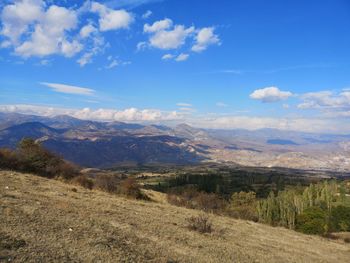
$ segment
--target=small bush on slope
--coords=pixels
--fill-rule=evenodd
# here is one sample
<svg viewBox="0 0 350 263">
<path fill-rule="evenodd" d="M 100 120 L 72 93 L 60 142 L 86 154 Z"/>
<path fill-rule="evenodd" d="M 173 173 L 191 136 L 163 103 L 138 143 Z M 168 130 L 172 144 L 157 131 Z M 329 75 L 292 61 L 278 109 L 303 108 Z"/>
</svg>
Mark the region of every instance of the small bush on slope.
<svg viewBox="0 0 350 263">
<path fill-rule="evenodd" d="M 211 233 L 212 231 L 213 230 L 211 221 L 209 219 L 208 215 L 204 214 L 200 214 L 202 215 L 194 216 L 193 216 L 187 219 L 188 227 L 189 229 L 200 232 L 201 233 Z"/>
<path fill-rule="evenodd" d="M 182 206 L 193 209 L 197 209 L 202 210 L 207 212 L 222 213 L 225 209 L 227 202 L 217 195 L 213 193 L 198 192 L 197 190 L 193 189 L 188 189 L 178 194 L 174 193 L 170 193 L 166 196 L 169 203 L 177 206 Z"/>
<path fill-rule="evenodd" d="M 82 175 L 80 175 L 76 177 L 71 180 L 72 183 L 75 184 L 79 185 L 83 187 L 91 190 L 92 188 L 93 190 L 94 184 L 94 183 L 92 179 L 87 177 L 88 176 Z"/>
<path fill-rule="evenodd" d="M 137 182 L 134 178 L 128 178 L 123 181 L 122 181 L 120 185 L 119 192 L 120 193 L 128 197 L 139 199 L 147 200 L 149 199 L 146 195 L 142 193 L 140 185 Z"/>
<path fill-rule="evenodd" d="M 117 193 L 118 189 L 118 184 L 119 182 L 116 177 L 111 176 L 107 175 L 100 175 L 96 177 L 95 182 L 95 188 L 97 189 L 111 193 Z"/>
</svg>

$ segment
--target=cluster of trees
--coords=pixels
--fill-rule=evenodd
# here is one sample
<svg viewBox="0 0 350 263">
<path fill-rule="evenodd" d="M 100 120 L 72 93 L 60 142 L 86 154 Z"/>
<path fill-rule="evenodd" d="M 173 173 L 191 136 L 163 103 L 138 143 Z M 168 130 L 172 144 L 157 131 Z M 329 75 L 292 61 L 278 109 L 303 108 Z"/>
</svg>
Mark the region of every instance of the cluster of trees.
<svg viewBox="0 0 350 263">
<path fill-rule="evenodd" d="M 188 186 L 186 190 L 179 190 L 168 193 L 168 201 L 174 205 L 203 210 L 209 212 L 228 215 L 232 217 L 264 223 L 275 226 L 281 226 L 309 234 L 316 234 L 323 235 L 331 232 L 350 231 L 350 201 L 346 195 L 346 189 L 344 183 L 339 184 L 335 181 L 324 181 L 316 184 L 311 184 L 307 187 L 293 187 L 287 190 L 281 191 L 271 191 L 267 198 L 258 198 L 255 192 L 251 191 L 246 192 L 242 191 L 233 193 L 229 199 L 225 199 L 221 195 L 199 191 L 193 186 Z"/>
<path fill-rule="evenodd" d="M 324 234 L 333 231 L 346 231 L 350 230 L 350 208 L 345 205 L 346 198 L 344 189 L 342 185 L 338 185 L 335 181 L 324 181 L 316 184 L 312 184 L 301 192 L 292 189 L 279 192 L 276 196 L 272 191 L 267 198 L 257 202 L 258 221 L 273 225 L 283 226 L 291 229 L 295 229 L 302 232 L 312 234 Z"/>
<path fill-rule="evenodd" d="M 38 142 L 32 139 L 28 138 L 23 138 L 19 143 L 15 150 L 7 149 L 0 149 L 0 168 L 14 170 L 24 172 L 34 173 L 48 178 L 58 177 L 62 177 L 66 179 L 70 179 L 78 175 L 78 168 L 74 165 L 64 160 L 46 149 Z"/>
<path fill-rule="evenodd" d="M 257 198 L 266 198 L 271 191 L 279 192 L 284 190 L 286 186 L 290 186 L 297 187 L 297 185 L 308 185 L 310 182 L 308 178 L 295 176 L 295 177 L 284 175 L 274 171 L 268 171 L 255 172 L 231 169 L 228 168 L 223 171 L 218 171 L 198 172 L 194 171 L 188 172 L 184 172 L 173 177 L 164 177 L 155 185 L 153 180 L 152 182 L 145 186 L 157 191 L 168 192 L 177 189 L 185 188 L 189 186 L 194 187 L 198 192 L 214 193 L 223 197 L 224 199 L 229 200 L 233 192 L 255 192 Z"/>
</svg>

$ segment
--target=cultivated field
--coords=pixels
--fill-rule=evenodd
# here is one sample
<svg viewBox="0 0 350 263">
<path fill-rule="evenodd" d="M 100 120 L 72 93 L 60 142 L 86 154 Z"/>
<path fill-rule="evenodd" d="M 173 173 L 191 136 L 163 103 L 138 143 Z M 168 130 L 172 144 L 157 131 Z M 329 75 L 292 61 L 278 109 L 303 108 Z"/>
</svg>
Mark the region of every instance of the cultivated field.
<svg viewBox="0 0 350 263">
<path fill-rule="evenodd" d="M 4 171 L 0 172 L 0 261 L 27 262 L 309 262 L 350 262 L 350 244 L 329 240 L 315 236 L 308 236 L 281 228 L 276 228 L 251 222 L 213 215 L 211 215 L 214 231 L 209 234 L 201 234 L 188 229 L 186 219 L 199 213 L 198 211 L 172 206 L 163 201 L 162 203 L 131 200 L 97 191 L 92 191 L 60 182 L 31 175 Z"/>
</svg>

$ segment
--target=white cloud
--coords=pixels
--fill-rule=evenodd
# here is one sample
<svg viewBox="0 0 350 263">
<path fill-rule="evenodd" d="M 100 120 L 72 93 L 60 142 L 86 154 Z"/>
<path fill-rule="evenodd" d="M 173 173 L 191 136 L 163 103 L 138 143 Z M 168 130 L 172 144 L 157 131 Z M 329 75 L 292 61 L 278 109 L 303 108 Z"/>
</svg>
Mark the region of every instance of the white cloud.
<svg viewBox="0 0 350 263">
<path fill-rule="evenodd" d="M 230 106 L 225 103 L 221 102 L 217 102 L 216 105 L 218 107 L 227 107 Z"/>
<path fill-rule="evenodd" d="M 152 11 L 148 10 L 142 15 L 143 20 L 144 19 L 147 19 L 148 18 L 152 15 Z"/>
<path fill-rule="evenodd" d="M 5 6 L 2 12 L 1 17 L 3 27 L 1 33 L 4 36 L 8 38 L 2 45 L 8 47 L 13 46 L 17 55 L 24 57 L 38 56 L 41 57 L 55 54 L 59 54 L 70 57 L 82 50 L 83 46 L 75 39 L 69 39 L 67 33 L 77 27 L 78 21 L 76 11 L 54 5 L 49 6 L 46 11 L 44 8 L 46 6 L 42 0 L 20 0 L 11 5 Z"/>
<path fill-rule="evenodd" d="M 0 105 L 0 112 L 14 112 L 26 114 L 30 114 L 46 116 L 55 116 L 63 114 L 82 119 L 92 120 L 109 121 L 119 121 L 142 122 L 153 122 L 166 121 L 181 120 L 184 115 L 178 112 L 174 111 L 163 111 L 156 109 L 146 109 L 128 108 L 123 110 L 113 109 L 106 109 L 102 108 L 95 110 L 89 108 L 77 109 L 72 109 L 49 107 L 45 106 L 27 105 Z"/>
<path fill-rule="evenodd" d="M 122 9 L 120 10 L 114 10 L 107 7 L 106 6 L 96 2 L 92 2 L 91 7 L 91 11 L 94 12 L 98 13 L 100 17 L 99 22 L 99 27 L 101 31 L 105 31 L 121 29 L 125 29 L 129 27 L 130 25 L 134 20 L 134 18 L 132 14 Z"/>
<path fill-rule="evenodd" d="M 182 62 L 180 61 L 185 61 L 189 58 L 189 54 L 182 53 L 176 57 L 175 60 L 175 61 Z"/>
<path fill-rule="evenodd" d="M 199 30 L 195 38 L 196 42 L 194 46 L 193 44 L 192 51 L 197 52 L 201 52 L 207 49 L 208 46 L 211 45 L 217 44 L 218 45 L 220 44 L 220 40 L 218 36 L 219 35 L 214 34 L 214 28 L 212 27 L 207 27 Z"/>
<path fill-rule="evenodd" d="M 129 61 L 123 61 L 117 58 L 114 58 L 113 56 L 109 56 L 107 57 L 108 63 L 105 67 L 106 69 L 110 69 L 114 68 L 118 66 L 123 66 L 131 64 L 131 62 Z"/>
<path fill-rule="evenodd" d="M 195 28 L 193 26 L 188 28 L 182 25 L 173 25 L 173 21 L 167 18 L 166 19 L 154 22 L 152 25 L 146 24 L 144 26 L 144 32 L 150 34 L 149 43 L 150 46 L 161 49 L 177 49 L 185 43 L 186 38 L 190 36 L 194 32 Z"/>
<path fill-rule="evenodd" d="M 250 98 L 257 100 L 261 100 L 263 102 L 267 103 L 280 101 L 288 99 L 289 97 L 293 95 L 291 92 L 287 91 L 282 91 L 277 88 L 278 87 L 266 87 L 268 88 L 258 89 L 254 91 L 254 92 L 250 94 Z"/>
<path fill-rule="evenodd" d="M 185 28 L 183 25 L 176 25 L 173 30 L 162 30 L 157 32 L 152 36 L 151 36 L 149 41 L 151 46 L 154 47 L 161 49 L 176 49 L 183 45 L 184 44 L 187 37 L 194 31 L 194 27 Z"/>
<path fill-rule="evenodd" d="M 44 13 L 41 20 L 35 26 L 34 32 L 32 33 L 30 38 L 15 48 L 15 52 L 23 57 L 38 56 L 45 56 L 58 53 L 68 57 L 70 57 L 82 50 L 82 45 L 77 40 L 69 41 L 65 32 L 76 28 L 77 24 L 77 17 L 75 12 L 62 7 L 55 6 L 53 5 Z"/>
<path fill-rule="evenodd" d="M 184 107 L 192 107 L 192 104 L 188 103 L 180 102 L 176 104 L 177 106 Z"/>
<path fill-rule="evenodd" d="M 301 99 L 303 102 L 298 105 L 298 108 L 303 109 L 349 109 L 350 111 L 350 91 L 345 90 L 337 94 L 330 91 L 325 91 L 305 93 L 306 94 L 301 95 Z"/>
<path fill-rule="evenodd" d="M 62 93 L 73 94 L 86 95 L 90 96 L 94 94 L 95 90 L 87 88 L 79 87 L 70 85 L 54 83 L 42 82 L 39 84 L 41 84 L 48 87 L 52 89 L 56 92 Z"/>
<path fill-rule="evenodd" d="M 243 129 L 254 130 L 264 128 L 273 128 L 283 130 L 291 130 L 309 132 L 336 133 L 343 133 L 348 134 L 350 131 L 350 122 L 347 122 L 343 119 L 321 118 L 305 118 L 301 117 L 291 118 L 277 118 L 265 117 L 243 116 L 219 116 L 215 115 L 209 116 L 195 116 L 190 112 L 164 111 L 157 109 L 146 109 L 128 108 L 123 110 L 113 109 L 106 109 L 102 108 L 95 110 L 89 108 L 77 109 L 72 109 L 32 105 L 0 105 L 0 112 L 16 112 L 26 114 L 30 114 L 46 116 L 53 116 L 65 114 L 82 119 L 106 121 L 146 122 L 168 123 L 170 121 L 173 123 L 181 123 L 185 122 L 196 127 L 222 129 L 235 129 L 239 128 Z"/>
<path fill-rule="evenodd" d="M 111 69 L 118 66 L 119 64 L 119 62 L 115 59 L 114 59 L 111 61 L 110 62 L 106 67 L 107 69 Z"/>
<path fill-rule="evenodd" d="M 81 28 L 80 33 L 80 37 L 85 38 L 89 37 L 91 34 L 97 32 L 97 30 L 93 25 L 89 24 Z"/>
<path fill-rule="evenodd" d="M 88 53 L 84 53 L 77 61 L 81 67 L 86 66 L 84 65 L 91 63 L 92 61 L 92 57 L 95 55 L 91 52 L 86 52 Z"/>
<path fill-rule="evenodd" d="M 171 19 L 166 18 L 166 19 L 154 22 L 152 25 L 146 24 L 144 25 L 144 29 L 143 29 L 145 33 L 152 33 L 167 29 L 171 27 L 172 27 L 173 23 Z"/>
<path fill-rule="evenodd" d="M 79 53 L 82 53 L 77 62 L 82 66 L 92 62 L 93 57 L 103 51 L 110 44 L 105 42 L 100 31 L 117 30 L 117 29 L 128 28 L 134 19 L 132 14 L 124 10 L 114 10 L 96 2 L 87 1 L 79 8 L 75 7 L 69 8 L 58 6 L 51 1 L 46 2 L 42 0 L 17 0 L 12 4 L 5 5 L 0 16 L 2 25 L 0 35 L 5 36 L 4 41 L 0 43 L 1 48 L 13 48 L 16 55 L 26 58 L 35 56 L 38 57 L 44 57 L 57 54 L 67 57 L 72 57 Z M 91 17 L 84 22 L 80 20 L 86 12 L 93 12 L 98 14 L 99 19 L 98 21 L 99 29 L 95 27 Z"/>
<path fill-rule="evenodd" d="M 42 18 L 43 13 L 44 3 L 42 0 L 23 0 L 21 1 L 17 1 L 12 4 L 6 5 L 3 9 L 1 15 L 2 24 L 3 24 L 1 32 L 2 35 L 9 38 L 9 40 L 6 45 L 17 45 L 22 34 L 23 34 L 27 31 L 30 24 Z"/>
<path fill-rule="evenodd" d="M 196 43 L 192 46 L 191 51 L 196 52 L 201 52 L 207 49 L 211 45 L 220 45 L 220 40 L 218 35 L 214 34 L 214 27 L 208 27 L 197 29 L 193 26 L 187 27 L 184 25 L 180 25 L 174 24 L 172 20 L 166 17 L 165 19 L 157 21 L 152 24 L 145 24 L 143 29 L 144 33 L 149 34 L 149 38 L 146 46 L 146 42 L 140 42 L 142 43 L 138 50 L 142 47 L 148 46 L 164 50 L 177 49 L 181 48 L 186 43 L 187 39 L 192 39 Z M 187 59 L 189 55 L 185 54 L 174 60 L 179 61 L 183 61 Z M 170 55 L 166 55 L 165 58 L 170 59 Z"/>
<path fill-rule="evenodd" d="M 174 55 L 170 54 L 166 54 L 162 56 L 162 60 L 169 60 L 174 58 Z"/>
<path fill-rule="evenodd" d="M 288 104 L 284 104 L 281 106 L 285 109 L 289 109 L 290 107 L 290 105 Z"/>
<path fill-rule="evenodd" d="M 136 47 L 137 51 L 139 51 L 144 50 L 147 46 L 147 42 L 139 42 L 137 45 L 137 49 Z"/>
<path fill-rule="evenodd" d="M 81 67 L 85 66 L 87 64 L 92 63 L 93 59 L 93 57 L 102 52 L 109 46 L 109 43 L 106 43 L 103 37 L 96 32 L 91 34 L 91 36 L 87 38 L 86 49 L 85 53 L 77 60 Z"/>
<path fill-rule="evenodd" d="M 350 132 L 350 122 L 344 124 L 344 120 L 339 119 L 319 118 L 280 118 L 264 117 L 242 116 L 227 116 L 223 117 L 217 116 L 213 117 L 194 118 L 188 122 L 188 123 L 198 127 L 220 129 L 234 129 L 239 128 L 251 130 L 266 128 L 271 128 L 283 130 L 290 130 L 308 132 L 335 133 L 346 133 Z"/>
</svg>

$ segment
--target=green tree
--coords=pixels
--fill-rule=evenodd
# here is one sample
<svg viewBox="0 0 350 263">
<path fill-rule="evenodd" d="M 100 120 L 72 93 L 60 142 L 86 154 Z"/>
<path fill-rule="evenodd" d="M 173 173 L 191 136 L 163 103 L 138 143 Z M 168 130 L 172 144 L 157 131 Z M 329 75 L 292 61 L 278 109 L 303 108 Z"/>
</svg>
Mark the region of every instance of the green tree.
<svg viewBox="0 0 350 263">
<path fill-rule="evenodd" d="M 327 218 L 327 211 L 324 210 L 318 207 L 309 207 L 301 214 L 296 217 L 296 230 L 307 234 L 319 234 L 319 235 L 323 234 L 327 231 L 328 227 Z"/>
</svg>

